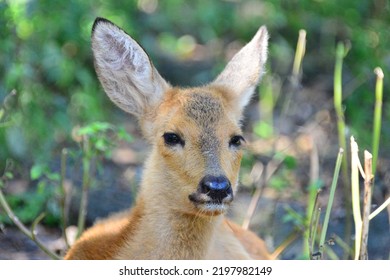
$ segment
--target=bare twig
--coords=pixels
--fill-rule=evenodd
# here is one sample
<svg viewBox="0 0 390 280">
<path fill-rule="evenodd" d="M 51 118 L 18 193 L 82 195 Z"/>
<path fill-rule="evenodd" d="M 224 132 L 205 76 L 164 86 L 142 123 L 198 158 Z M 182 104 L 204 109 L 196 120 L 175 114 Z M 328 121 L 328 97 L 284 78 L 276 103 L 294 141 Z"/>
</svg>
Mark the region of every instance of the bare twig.
<svg viewBox="0 0 390 280">
<path fill-rule="evenodd" d="M 351 173 L 352 195 L 352 204 L 353 216 L 355 224 L 355 255 L 354 259 L 357 260 L 359 256 L 360 250 L 362 220 L 361 216 L 360 203 L 359 178 L 359 166 L 358 145 L 355 140 L 352 135 L 351 140 Z"/>
<path fill-rule="evenodd" d="M 243 229 L 248 229 L 249 227 L 250 222 L 257 207 L 259 201 L 262 195 L 264 188 L 264 187 L 272 176 L 277 170 L 283 161 L 284 161 L 285 157 L 280 158 L 276 158 L 274 157 L 267 165 L 265 169 L 265 175 L 262 175 L 258 181 L 257 187 L 253 195 L 245 217 L 242 226 Z"/>
<path fill-rule="evenodd" d="M 304 254 L 308 254 L 310 259 L 313 252 L 313 248 L 316 236 L 313 235 L 313 230 L 312 226 L 317 222 L 313 219 L 313 215 L 319 215 L 318 210 L 319 207 L 317 205 L 319 192 L 317 187 L 319 179 L 319 156 L 317 146 L 312 135 L 310 135 L 311 144 L 310 163 L 310 180 L 308 194 L 308 199 L 306 213 L 306 221 L 307 225 L 305 229 L 304 236 L 305 241 L 303 246 L 303 250 Z M 317 233 L 315 229 L 314 235 Z"/>
<path fill-rule="evenodd" d="M 82 190 L 78 220 L 78 229 L 76 238 L 79 238 L 84 230 L 85 226 L 85 221 L 87 213 L 88 195 L 88 193 L 90 185 L 90 173 L 91 159 L 90 152 L 89 141 L 86 135 L 84 135 L 83 138 L 83 151 L 84 153 L 82 161 L 83 163 L 83 173 Z"/>
<path fill-rule="evenodd" d="M 294 231 L 275 249 L 275 251 L 271 254 L 270 259 L 273 260 L 277 259 L 282 252 L 289 246 L 300 236 L 300 232 Z"/>
<path fill-rule="evenodd" d="M 364 260 L 368 259 L 367 244 L 368 240 L 369 228 L 369 217 L 371 206 L 371 196 L 373 179 L 372 168 L 372 155 L 366 150 L 364 154 L 365 162 L 365 178 L 364 187 L 365 185 L 364 194 L 364 205 L 362 225 L 362 232 L 360 250 L 359 259 Z"/>
<path fill-rule="evenodd" d="M 36 228 L 38 225 L 44 218 L 46 214 L 45 213 L 41 213 L 33 222 L 31 226 L 31 233 L 33 241 L 36 241 L 37 239 L 37 233 Z"/>
<path fill-rule="evenodd" d="M 49 250 L 37 237 L 35 232 L 35 228 L 42 218 L 43 218 L 41 214 L 34 222 L 33 225 L 32 230 L 29 230 L 19 219 L 14 213 L 8 204 L 2 191 L 0 187 L 0 204 L 3 208 L 7 215 L 11 220 L 21 231 L 24 234 L 33 241 L 35 242 L 40 249 L 53 259 L 61 259 L 61 257 L 54 253 Z"/>
<path fill-rule="evenodd" d="M 387 199 L 387 200 L 372 213 L 369 216 L 370 221 L 372 219 L 387 207 L 390 206 L 390 197 L 388 198 Z"/>
<path fill-rule="evenodd" d="M 299 33 L 298 40 L 296 50 L 294 59 L 293 68 L 292 72 L 294 77 L 298 77 L 300 73 L 302 61 L 305 53 L 306 45 L 306 30 L 302 29 L 298 31 L 300 32 Z"/>
<path fill-rule="evenodd" d="M 321 211 L 322 209 L 318 205 L 318 198 L 322 190 L 320 189 L 321 190 L 317 190 L 317 192 L 314 203 L 310 221 L 309 228 L 308 242 L 309 246 L 309 255 L 310 259 L 312 259 L 314 248 L 315 241 L 317 237 L 317 231 L 320 218 Z"/>
<path fill-rule="evenodd" d="M 60 203 L 61 203 L 62 227 L 62 234 L 67 248 L 70 248 L 69 241 L 66 231 L 68 221 L 69 201 L 69 197 L 68 192 L 65 185 L 66 169 L 66 168 L 67 151 L 65 147 L 62 151 L 61 156 L 61 180 L 60 182 L 62 195 Z"/>
</svg>

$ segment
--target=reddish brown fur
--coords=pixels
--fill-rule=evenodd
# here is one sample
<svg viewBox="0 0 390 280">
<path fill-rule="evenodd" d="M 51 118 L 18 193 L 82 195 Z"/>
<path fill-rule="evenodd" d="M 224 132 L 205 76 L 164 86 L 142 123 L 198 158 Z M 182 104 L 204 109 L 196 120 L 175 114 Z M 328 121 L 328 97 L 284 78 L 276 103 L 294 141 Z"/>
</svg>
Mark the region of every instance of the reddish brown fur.
<svg viewBox="0 0 390 280">
<path fill-rule="evenodd" d="M 97 259 L 113 259 L 121 246 L 125 243 L 126 235 L 130 234 L 136 230 L 137 222 L 140 218 L 139 213 L 133 211 L 118 218 L 114 217 L 101 222 L 97 224 L 93 227 L 86 231 L 77 243 L 77 246 L 73 246 L 66 256 L 66 259 L 92 260 Z M 270 259 L 270 255 L 267 249 L 265 242 L 256 235 L 252 231 L 244 230 L 239 226 L 231 221 L 224 219 L 224 225 L 228 231 L 231 231 L 234 235 L 242 244 L 253 259 Z"/>
<path fill-rule="evenodd" d="M 65 259 L 95 260 L 104 259 L 113 259 L 125 242 L 127 235 L 131 234 L 136 228 L 142 214 L 142 202 L 139 202 L 138 207 L 131 209 L 133 211 L 121 213 L 118 215 L 113 216 L 108 219 L 98 222 L 91 228 L 84 232 L 80 239 L 77 242 L 78 246 L 72 246 L 71 250 L 67 253 Z"/>
<path fill-rule="evenodd" d="M 151 195 L 141 191 L 140 197 L 132 211 L 128 214 L 124 215 L 119 218 L 113 217 L 99 223 L 84 233 L 82 236 L 66 255 L 66 259 L 110 259 L 121 258 L 118 254 L 128 242 L 132 240 L 131 236 L 136 232 L 142 232 L 141 221 L 145 213 L 144 209 L 145 207 L 143 197 Z M 169 120 L 170 125 L 175 124 L 176 127 L 184 127 L 187 133 L 197 132 L 199 130 L 195 123 L 189 121 L 183 117 L 182 108 L 191 92 L 190 90 L 180 94 L 180 89 L 173 89 L 167 97 L 158 110 L 158 128 L 168 121 L 165 118 L 171 117 L 173 111 L 178 115 Z M 200 181 L 203 171 L 205 167 L 201 160 L 197 160 L 197 168 L 200 172 L 187 172 L 192 166 L 187 169 L 183 168 L 187 164 L 178 160 L 174 153 L 165 147 L 162 140 L 155 146 L 158 152 L 156 161 L 152 158 L 152 162 L 146 166 L 147 170 L 153 170 L 154 164 L 163 161 L 167 170 L 173 170 L 177 171 L 178 180 L 191 183 Z M 220 230 L 220 235 L 234 235 L 252 259 L 269 259 L 269 254 L 263 241 L 256 236 L 253 232 L 242 230 L 239 226 L 225 219 Z M 232 162 L 230 154 L 226 153 L 221 155 L 222 160 L 225 170 L 230 170 L 228 176 L 231 182 L 236 182 L 241 158 L 241 153 Z M 186 192 L 184 196 L 165 198 L 168 200 L 177 202 L 181 200 L 184 204 L 187 213 L 192 220 L 211 220 L 212 213 L 208 213 L 206 218 L 197 218 L 196 213 L 198 212 L 188 200 Z M 226 133 L 228 125 L 233 126 L 232 130 L 237 131 L 238 128 L 224 118 L 222 119 L 223 125 L 216 126 L 218 137 Z M 211 93 L 223 102 L 227 102 L 220 95 L 220 91 Z M 238 254 L 238 258 L 246 258 L 245 255 Z M 166 199 L 163 197 L 156 197 L 157 200 Z M 188 245 L 192 243 L 192 240 L 187 240 Z M 190 254 L 188 258 L 192 259 L 194 255 Z M 175 204 L 168 207 L 176 208 Z M 184 208 L 180 204 L 177 208 Z M 142 236 L 149 236 L 146 232 Z M 224 107 L 230 107 L 226 103 Z M 214 258 L 211 254 L 208 258 Z M 198 256 L 201 258 L 207 257 L 205 256 Z"/>
<path fill-rule="evenodd" d="M 144 135 L 152 143 L 152 151 L 146 163 L 138 198 L 131 212 L 124 215 L 112 217 L 98 223 L 83 234 L 66 254 L 65 259 L 269 259 L 269 254 L 263 241 L 252 232 L 244 230 L 232 222 L 225 219 L 223 215 L 230 205 L 233 195 L 227 195 L 223 201 L 212 201 L 208 192 L 201 191 L 201 181 L 208 176 L 222 176 L 227 179 L 234 194 L 237 186 L 240 163 L 242 155 L 241 144 L 231 145 L 231 139 L 241 135 L 240 122 L 242 110 L 249 101 L 254 88 L 260 78 L 266 57 L 267 35 L 265 28 L 260 28 L 254 39 L 235 56 L 215 82 L 203 87 L 184 89 L 170 87 L 161 77 L 139 45 L 119 28 L 106 20 L 96 20 L 92 40 L 95 59 L 95 66 L 100 80 L 108 96 L 120 107 L 138 117 Z M 167 133 L 175 134 L 183 140 L 180 144 L 168 145 L 164 137 Z M 113 43 L 115 52 L 109 51 Z"/>
</svg>

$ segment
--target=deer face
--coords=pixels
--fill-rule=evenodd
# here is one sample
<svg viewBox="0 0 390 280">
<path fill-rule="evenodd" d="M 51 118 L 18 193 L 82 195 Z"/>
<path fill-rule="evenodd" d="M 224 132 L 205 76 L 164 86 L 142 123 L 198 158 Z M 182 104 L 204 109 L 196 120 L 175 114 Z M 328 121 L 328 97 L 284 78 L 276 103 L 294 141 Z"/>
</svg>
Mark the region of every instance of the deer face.
<svg viewBox="0 0 390 280">
<path fill-rule="evenodd" d="M 241 51 L 236 54 L 216 80 L 207 86 L 189 89 L 172 88 L 158 73 L 141 47 L 129 36 L 119 28 L 106 20 L 98 19 L 94 25 L 92 39 L 96 71 L 107 94 L 111 100 L 124 110 L 138 117 L 145 136 L 153 144 L 153 149 L 144 180 L 149 192 L 155 194 L 155 203 L 162 201 L 170 201 L 174 208 L 180 211 L 190 213 L 200 213 L 206 215 L 217 215 L 226 211 L 233 198 L 233 192 L 236 187 L 242 151 L 242 147 L 245 143 L 239 125 L 243 109 L 248 103 L 263 72 L 263 66 L 265 62 L 268 36 L 264 27 L 260 28 L 256 35 Z"/>
<path fill-rule="evenodd" d="M 245 142 L 243 138 L 237 121 L 231 113 L 232 105 L 226 97 L 228 93 L 215 88 L 204 87 L 188 90 L 174 89 L 168 92 L 165 99 L 160 106 L 157 113 L 159 117 L 156 119 L 155 146 L 161 161 L 161 167 L 165 167 L 167 181 L 174 182 L 174 186 L 167 186 L 166 192 L 174 192 L 172 200 L 176 202 L 181 201 L 186 205 L 185 209 L 191 209 L 200 213 L 211 214 L 218 214 L 225 211 L 233 199 L 233 192 L 236 186 L 242 153 L 241 149 Z"/>
</svg>

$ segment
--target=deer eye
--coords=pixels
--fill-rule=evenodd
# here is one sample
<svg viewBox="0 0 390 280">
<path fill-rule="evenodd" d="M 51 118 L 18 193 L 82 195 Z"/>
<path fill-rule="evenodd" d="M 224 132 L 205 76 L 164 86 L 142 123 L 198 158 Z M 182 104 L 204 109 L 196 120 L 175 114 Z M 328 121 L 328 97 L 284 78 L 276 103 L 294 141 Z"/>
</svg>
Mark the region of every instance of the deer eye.
<svg viewBox="0 0 390 280">
<path fill-rule="evenodd" d="M 164 133 L 163 137 L 164 139 L 165 144 L 170 146 L 174 146 L 178 144 L 181 144 L 179 145 L 184 146 L 184 142 L 179 135 L 178 135 L 174 133 Z"/>
<path fill-rule="evenodd" d="M 241 135 L 236 135 L 232 137 L 231 138 L 229 142 L 229 146 L 232 147 L 239 147 L 243 144 L 241 143 L 246 141 L 245 140 Z"/>
</svg>

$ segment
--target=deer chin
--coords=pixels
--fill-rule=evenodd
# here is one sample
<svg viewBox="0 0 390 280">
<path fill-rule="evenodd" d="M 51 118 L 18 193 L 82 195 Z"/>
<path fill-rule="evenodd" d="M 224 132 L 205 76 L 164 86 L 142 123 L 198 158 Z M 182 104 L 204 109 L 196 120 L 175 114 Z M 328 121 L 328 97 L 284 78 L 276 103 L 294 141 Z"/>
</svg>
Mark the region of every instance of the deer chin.
<svg viewBox="0 0 390 280">
<path fill-rule="evenodd" d="M 229 195 L 224 198 L 221 200 L 214 200 L 206 194 L 198 193 L 199 192 L 195 192 L 191 194 L 188 197 L 195 207 L 197 211 L 196 213 L 197 215 L 214 216 L 221 215 L 227 212 L 233 199 L 233 195 Z"/>
</svg>

